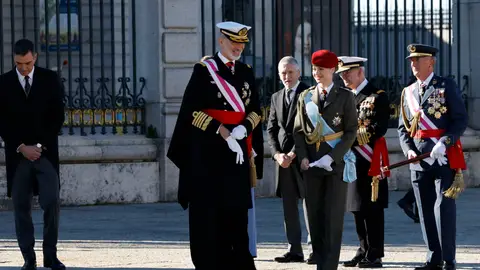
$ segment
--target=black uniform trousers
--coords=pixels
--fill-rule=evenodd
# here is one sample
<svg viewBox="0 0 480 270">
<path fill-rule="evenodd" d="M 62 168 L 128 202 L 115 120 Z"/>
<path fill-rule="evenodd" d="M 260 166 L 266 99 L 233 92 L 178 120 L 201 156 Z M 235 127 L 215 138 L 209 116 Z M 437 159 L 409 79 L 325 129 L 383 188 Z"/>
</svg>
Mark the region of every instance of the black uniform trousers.
<svg viewBox="0 0 480 270">
<path fill-rule="evenodd" d="M 192 260 L 196 270 L 218 270 L 222 269 L 243 270 L 255 270 L 254 260 L 249 250 L 248 225 L 248 209 L 235 209 L 201 203 L 190 203 L 189 210 L 190 246 Z"/>
<path fill-rule="evenodd" d="M 33 189 L 33 185 L 32 181 L 37 181 L 39 190 L 39 203 L 44 213 L 43 217 L 44 221 L 43 234 L 43 251 L 44 257 L 56 257 L 57 248 L 56 247 L 58 238 L 59 216 L 60 203 L 59 200 L 59 180 L 57 172 L 48 159 L 44 157 L 41 157 L 37 160 L 33 162 L 23 158 L 18 165 L 13 179 L 12 194 L 12 198 L 14 210 L 16 235 L 21 252 L 25 259 L 30 259 L 34 258 L 34 247 L 35 243 L 34 234 L 34 228 L 31 214 Z"/>
<path fill-rule="evenodd" d="M 427 171 L 411 171 L 411 178 L 416 200 L 419 210 L 419 214 L 423 236 L 428 249 L 427 258 L 427 262 L 434 264 L 439 264 L 444 261 L 450 264 L 455 263 L 456 241 L 456 207 L 455 200 L 444 196 L 443 192 L 449 188 L 453 182 L 455 172 L 447 166 L 436 167 L 436 165 Z"/>
<path fill-rule="evenodd" d="M 384 258 L 384 207 L 377 204 L 372 204 L 365 210 L 353 212 L 356 228 L 358 238 L 360 242 L 360 247 L 357 251 L 356 256 L 366 257 L 372 261 L 378 258 Z"/>
<path fill-rule="evenodd" d="M 336 270 L 338 267 L 341 247 L 346 199 L 347 187 L 348 184 L 342 180 L 343 176 L 343 168 L 337 172 L 326 172 L 325 170 L 317 168 L 310 168 L 303 174 L 306 181 L 306 202 L 310 231 L 313 253 L 317 263 L 317 270 Z"/>
<path fill-rule="evenodd" d="M 371 261 L 384 257 L 384 208 L 387 203 L 388 190 L 384 190 L 380 189 L 379 194 L 379 199 L 375 202 L 371 202 L 371 181 L 372 177 L 368 175 L 370 164 L 371 163 L 357 157 L 357 161 L 356 165 L 357 175 L 356 185 L 361 196 L 358 200 L 357 205 L 352 212 L 354 216 L 357 234 L 360 244 L 356 256 L 366 257 Z M 384 179 L 380 181 L 388 181 Z"/>
</svg>

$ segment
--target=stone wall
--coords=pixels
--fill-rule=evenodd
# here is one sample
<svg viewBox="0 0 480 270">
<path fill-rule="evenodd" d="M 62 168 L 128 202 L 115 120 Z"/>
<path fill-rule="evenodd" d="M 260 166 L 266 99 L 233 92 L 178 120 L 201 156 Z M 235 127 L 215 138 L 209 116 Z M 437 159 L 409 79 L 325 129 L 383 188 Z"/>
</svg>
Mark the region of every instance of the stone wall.
<svg viewBox="0 0 480 270">
<path fill-rule="evenodd" d="M 61 136 L 59 140 L 59 149 L 61 162 L 60 173 L 61 188 L 60 197 L 63 205 L 82 205 L 116 203 L 142 203 L 157 202 L 161 196 L 160 181 L 160 171 L 157 159 L 157 147 L 155 142 L 142 136 L 124 135 L 122 136 L 91 136 L 87 137 L 73 136 Z M 0 209 L 5 207 L 11 208 L 11 201 L 6 197 L 7 189 L 4 153 L 4 149 L 0 149 Z"/>
</svg>

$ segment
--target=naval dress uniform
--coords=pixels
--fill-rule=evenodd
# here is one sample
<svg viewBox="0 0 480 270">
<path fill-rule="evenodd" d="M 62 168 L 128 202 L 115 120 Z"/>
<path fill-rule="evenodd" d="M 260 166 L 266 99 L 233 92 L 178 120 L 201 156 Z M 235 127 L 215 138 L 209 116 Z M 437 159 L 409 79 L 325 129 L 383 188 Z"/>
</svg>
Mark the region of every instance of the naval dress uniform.
<svg viewBox="0 0 480 270">
<path fill-rule="evenodd" d="M 428 251 L 425 265 L 415 269 L 441 269 L 441 264 L 446 269 L 455 269 L 456 231 L 456 209 L 455 200 L 445 196 L 443 192 L 447 190 L 452 184 L 456 175 L 466 168 L 460 138 L 466 129 L 468 120 L 466 109 L 454 81 L 450 79 L 441 77 L 432 72 L 425 81 L 417 81 L 403 89 L 401 100 L 401 111 L 398 130 L 402 150 L 407 157 L 410 150 L 417 155 L 431 152 L 430 156 L 419 163 L 410 165 L 412 183 L 419 211 L 422 232 Z M 419 44 L 412 44 L 408 46 L 410 54 L 407 58 L 435 56 L 437 49 L 427 45 Z"/>
<path fill-rule="evenodd" d="M 372 201 L 372 177 L 377 176 L 380 171 L 381 166 L 388 166 L 388 152 L 384 136 L 388 129 L 388 121 L 390 116 L 389 101 L 386 92 L 377 88 L 365 78 L 357 88 L 351 90 L 355 95 L 355 101 L 357 110 L 358 122 L 357 138 L 354 143 L 352 149 L 356 157 L 356 166 L 357 180 L 348 185 L 346 210 L 353 213 L 360 246 L 352 260 L 344 262 L 344 266 L 349 267 L 359 266 L 368 268 L 373 267 L 382 267 L 382 259 L 384 255 L 384 209 L 388 207 L 388 183 L 386 178 L 381 179 L 378 184 L 378 198 Z M 339 65 L 337 73 L 345 72 L 357 68 L 363 67 L 367 59 L 353 56 L 339 57 Z"/>
<path fill-rule="evenodd" d="M 261 112 L 252 67 L 237 60 L 231 69 L 222 60 L 223 56 L 218 51 L 213 57 L 195 64 L 190 80 L 186 88 L 167 156 L 179 169 L 179 180 L 178 201 L 184 209 L 189 209 L 189 223 L 191 258 L 197 270 L 228 269 L 255 269 L 253 257 L 249 249 L 248 220 L 248 210 L 253 208 L 252 187 L 257 179 L 262 177 L 263 165 L 263 138 L 261 124 Z M 247 31 L 251 28 L 231 21 L 217 24 L 221 31 L 230 41 L 248 43 Z M 241 125 L 245 132 L 245 137 L 234 139 L 232 134 L 227 141 L 218 133 L 221 124 L 232 132 Z"/>
</svg>

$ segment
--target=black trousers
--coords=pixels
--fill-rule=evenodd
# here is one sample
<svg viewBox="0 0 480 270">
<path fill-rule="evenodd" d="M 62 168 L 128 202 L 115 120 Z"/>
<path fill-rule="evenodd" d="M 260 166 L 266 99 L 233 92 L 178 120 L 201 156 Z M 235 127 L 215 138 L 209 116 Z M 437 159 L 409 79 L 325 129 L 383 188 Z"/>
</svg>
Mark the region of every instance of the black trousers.
<svg viewBox="0 0 480 270">
<path fill-rule="evenodd" d="M 353 212 L 356 228 L 358 238 L 360 242 L 360 247 L 357 252 L 356 256 L 366 257 L 372 261 L 378 258 L 384 257 L 384 211 L 383 207 L 374 205 L 363 211 L 359 211 Z"/>
<path fill-rule="evenodd" d="M 31 215 L 33 188 L 33 181 L 37 181 L 39 189 L 39 203 L 44 213 L 43 217 L 44 221 L 43 234 L 43 252 L 45 257 L 52 257 L 56 256 L 57 249 L 56 247 L 58 238 L 59 216 L 59 210 L 60 206 L 59 199 L 59 179 L 56 171 L 48 159 L 42 157 L 33 162 L 26 159 L 22 159 L 17 167 L 15 175 L 13 179 L 12 194 L 12 199 L 14 207 L 15 226 L 18 244 L 25 259 L 34 258 L 34 247 L 35 243 L 34 234 L 34 228 Z"/>
<path fill-rule="evenodd" d="M 206 205 L 202 203 L 190 203 L 189 208 L 190 248 L 192 260 L 196 270 L 222 270 L 226 269 L 239 270 L 255 270 L 254 260 L 249 250 L 248 223 L 248 209 L 229 209 L 214 205 Z"/>
<path fill-rule="evenodd" d="M 306 183 L 306 203 L 310 230 L 313 253 L 317 263 L 317 270 L 337 270 L 339 261 L 344 223 L 344 215 L 346 206 L 347 183 L 342 180 L 343 174 L 343 170 L 333 173 L 326 174 L 324 169 L 311 168 L 303 173 Z"/>
</svg>

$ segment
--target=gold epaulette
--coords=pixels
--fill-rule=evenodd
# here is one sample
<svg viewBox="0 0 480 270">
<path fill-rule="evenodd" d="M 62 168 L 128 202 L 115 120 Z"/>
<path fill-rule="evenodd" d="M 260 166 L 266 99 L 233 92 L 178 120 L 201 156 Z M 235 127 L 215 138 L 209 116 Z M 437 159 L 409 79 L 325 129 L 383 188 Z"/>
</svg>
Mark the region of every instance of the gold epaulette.
<svg viewBox="0 0 480 270">
<path fill-rule="evenodd" d="M 192 125 L 204 131 L 205 131 L 213 118 L 205 113 L 201 111 L 196 111 L 192 113 L 193 118 Z"/>
<path fill-rule="evenodd" d="M 260 122 L 262 117 L 255 112 L 250 112 L 247 117 L 247 120 L 251 123 L 252 129 L 256 127 Z"/>
<path fill-rule="evenodd" d="M 246 64 L 248 68 L 252 68 L 252 66 L 248 64 Z"/>
<path fill-rule="evenodd" d="M 383 90 L 379 90 L 375 93 L 378 94 L 380 94 L 386 91 Z"/>
</svg>

